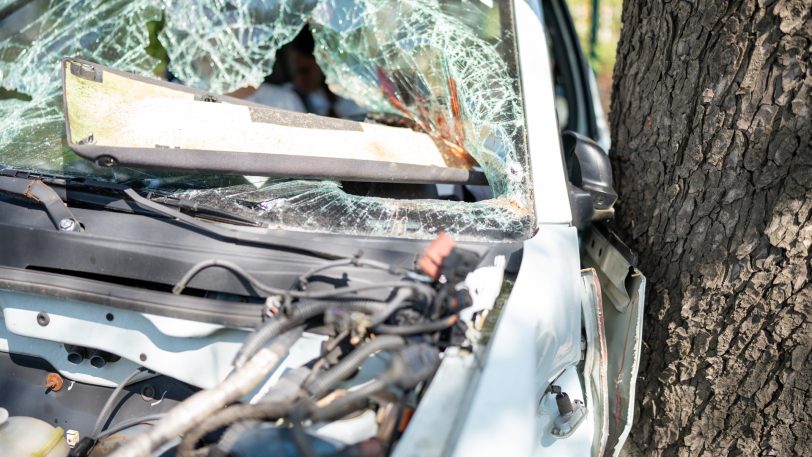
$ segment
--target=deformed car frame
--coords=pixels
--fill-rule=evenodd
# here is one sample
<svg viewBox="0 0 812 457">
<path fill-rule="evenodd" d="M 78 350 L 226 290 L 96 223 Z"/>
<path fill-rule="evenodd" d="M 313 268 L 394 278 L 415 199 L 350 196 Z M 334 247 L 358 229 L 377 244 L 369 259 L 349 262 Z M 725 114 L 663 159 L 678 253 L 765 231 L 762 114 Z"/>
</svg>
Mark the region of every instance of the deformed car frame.
<svg viewBox="0 0 812 457">
<path fill-rule="evenodd" d="M 635 268 L 635 257 L 604 227 L 589 220 L 605 216 L 594 200 L 573 198 L 584 193 L 565 158 L 574 156 L 562 146 L 555 109 L 544 12 L 540 3 L 517 1 L 513 4 L 532 195 L 532 237 L 516 241 L 462 238 L 453 248 L 437 251 L 443 242 L 428 243 L 427 236 L 375 236 L 272 229 L 214 207 L 116 183 L 16 169 L 2 172 L 0 286 L 2 370 L 0 404 L 16 417 L 31 416 L 66 427 L 76 455 L 91 449 L 97 454 L 144 455 L 176 452 L 181 432 L 187 441 L 179 446 L 221 445 L 234 455 L 273 452 L 289 455 L 369 452 L 365 455 L 618 455 L 629 431 L 640 345 L 645 279 Z M 219 441 L 193 433 L 212 413 L 257 411 L 257 404 L 272 410 L 303 386 L 311 394 L 325 390 L 300 368 L 348 381 L 313 405 L 286 412 L 283 424 L 229 430 Z M 294 320 L 310 299 L 349 287 L 375 288 L 389 283 L 397 278 L 390 290 L 414 289 L 413 296 L 373 294 L 369 304 L 348 304 L 331 295 L 330 312 L 309 323 L 305 333 L 284 333 L 269 346 L 255 345 L 252 357 L 245 357 L 245 340 L 277 320 Z M 351 348 L 376 354 L 361 360 L 356 373 L 314 369 L 341 367 L 353 352 L 330 356 L 333 338 L 322 326 L 344 333 Z M 398 300 L 411 302 L 410 311 L 425 310 L 433 320 L 405 312 L 397 321 L 374 321 L 378 306 Z M 418 333 L 400 341 L 397 326 L 432 325 L 445 319 L 451 331 Z M 347 416 L 327 413 L 372 386 L 378 388 Z M 65 378 L 69 387 L 44 391 L 40 386 L 47 373 Z M 107 415 L 122 388 L 137 394 L 119 400 L 114 421 Z M 435 308 L 461 302 L 467 306 L 441 311 Z M 403 366 L 413 367 L 413 377 L 404 376 Z M 384 389 L 374 383 L 391 375 Z M 292 283 L 295 294 L 278 289 Z M 429 343 L 443 342 L 441 354 Z M 45 200 L 57 209 L 42 210 Z"/>
</svg>

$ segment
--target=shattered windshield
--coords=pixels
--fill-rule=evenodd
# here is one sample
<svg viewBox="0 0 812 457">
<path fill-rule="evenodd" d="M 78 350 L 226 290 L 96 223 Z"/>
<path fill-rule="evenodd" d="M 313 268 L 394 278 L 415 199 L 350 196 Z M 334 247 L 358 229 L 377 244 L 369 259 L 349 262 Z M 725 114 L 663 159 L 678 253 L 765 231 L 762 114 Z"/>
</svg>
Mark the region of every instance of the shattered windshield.
<svg viewBox="0 0 812 457">
<path fill-rule="evenodd" d="M 464 239 L 510 240 L 528 237 L 534 218 L 511 3 L 486 0 L 415 0 L 217 0 L 206 2 L 178 1 L 0 0 L 0 168 L 13 168 L 114 180 L 163 195 L 187 199 L 259 221 L 271 228 L 363 235 L 432 238 L 442 230 Z M 102 168 L 78 156 L 66 145 L 59 63 L 63 57 L 80 57 L 120 70 L 163 79 L 221 94 L 239 94 L 244 88 L 254 88 L 254 94 L 273 92 L 272 100 L 283 108 L 415 128 L 471 157 L 487 176 L 489 186 L 429 186 L 343 182 L 339 180 L 195 175 L 162 170 L 121 167 Z M 306 82 L 307 67 L 297 61 L 295 44 L 304 33 L 311 42 L 309 51 L 321 74 L 328 105 L 299 90 L 297 77 Z M 292 44 L 295 49 L 280 57 Z"/>
</svg>

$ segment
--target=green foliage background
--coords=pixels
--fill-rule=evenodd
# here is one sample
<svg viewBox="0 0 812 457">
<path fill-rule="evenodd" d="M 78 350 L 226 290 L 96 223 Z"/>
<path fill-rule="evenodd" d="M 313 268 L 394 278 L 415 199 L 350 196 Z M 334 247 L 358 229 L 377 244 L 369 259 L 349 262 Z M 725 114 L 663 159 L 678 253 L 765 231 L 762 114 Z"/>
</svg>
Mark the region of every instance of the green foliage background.
<svg viewBox="0 0 812 457">
<path fill-rule="evenodd" d="M 621 24 L 621 18 L 622 0 L 599 0 L 599 26 L 594 58 L 590 59 L 593 68 L 598 76 L 606 75 L 610 76 L 615 62 L 615 57 Z M 590 56 L 590 36 L 593 0 L 567 0 L 575 25 L 585 53 Z"/>
<path fill-rule="evenodd" d="M 612 74 L 615 63 L 617 44 L 619 39 L 621 26 L 621 13 L 623 0 L 598 0 L 599 17 L 597 38 L 594 49 L 591 49 L 590 37 L 592 20 L 593 0 L 566 0 L 585 54 L 589 56 L 591 65 L 595 72 L 602 105 L 605 113 L 609 114 L 612 86 Z"/>
</svg>

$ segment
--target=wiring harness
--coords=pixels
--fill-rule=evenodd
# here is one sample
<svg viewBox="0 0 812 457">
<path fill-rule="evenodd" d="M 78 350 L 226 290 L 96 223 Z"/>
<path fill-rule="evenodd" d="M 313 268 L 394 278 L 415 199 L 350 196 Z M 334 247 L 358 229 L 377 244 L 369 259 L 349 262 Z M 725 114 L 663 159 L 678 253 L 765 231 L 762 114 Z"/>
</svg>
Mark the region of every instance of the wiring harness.
<svg viewBox="0 0 812 457">
<path fill-rule="evenodd" d="M 305 428 L 310 424 L 335 420 L 364 409 L 374 408 L 378 398 L 384 396 L 396 403 L 423 390 L 439 366 L 441 342 L 464 334 L 458 313 L 473 302 L 463 282 L 465 277 L 478 266 L 480 255 L 458 248 L 450 238 L 442 233 L 426 250 L 414 270 L 362 258 L 360 254 L 352 258 L 328 260 L 299 276 L 288 289 L 266 285 L 235 263 L 218 260 L 208 260 L 195 265 L 178 282 L 172 292 L 179 295 L 197 274 L 208 268 L 224 268 L 266 295 L 269 312 L 268 319 L 246 338 L 233 361 L 233 372 L 219 385 L 193 395 L 159 418 L 149 430 L 136 436 L 112 453 L 114 457 L 147 456 L 176 437 L 183 436 L 176 454 L 182 457 L 206 455 L 206 448 L 219 449 L 219 455 L 228 455 L 228 450 L 246 430 L 268 421 L 289 428 L 300 454 L 306 456 L 322 455 L 314 450 Z M 327 337 L 320 356 L 304 366 L 286 371 L 264 396 L 253 404 L 240 401 L 275 370 L 305 330 L 317 326 Z M 341 268 L 370 268 L 386 272 L 394 279 L 370 284 L 341 286 L 326 290 L 310 289 L 310 281 L 315 275 Z M 374 354 L 385 354 L 386 369 L 367 382 L 348 388 L 340 387 L 358 372 L 360 367 Z M 381 455 L 394 439 L 368 441 L 343 448 L 341 455 Z M 365 292 L 384 292 L 386 299 L 369 298 Z M 216 430 L 223 432 L 218 441 L 209 439 Z M 105 412 L 98 421 L 105 421 L 109 412 Z"/>
</svg>

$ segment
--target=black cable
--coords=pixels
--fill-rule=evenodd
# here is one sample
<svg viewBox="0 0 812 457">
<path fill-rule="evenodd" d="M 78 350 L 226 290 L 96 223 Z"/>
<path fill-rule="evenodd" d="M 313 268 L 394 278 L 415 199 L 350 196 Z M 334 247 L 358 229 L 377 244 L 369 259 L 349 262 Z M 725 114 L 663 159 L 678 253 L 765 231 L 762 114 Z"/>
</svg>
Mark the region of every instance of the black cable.
<svg viewBox="0 0 812 457">
<path fill-rule="evenodd" d="M 313 448 L 309 436 L 305 431 L 302 422 L 309 417 L 315 422 L 325 421 L 345 416 L 368 405 L 370 397 L 388 388 L 403 373 L 403 367 L 394 362 L 387 371 L 372 381 L 354 390 L 348 392 L 323 407 L 315 408 L 311 399 L 303 399 L 294 407 L 289 417 L 291 421 L 294 444 L 301 455 L 307 457 L 314 457 L 318 455 Z"/>
<path fill-rule="evenodd" d="M 108 398 L 108 399 L 100 412 L 91 434 L 90 436 L 96 437 L 102 430 L 104 423 L 108 420 L 118 396 L 130 381 L 138 375 L 147 369 L 143 367 L 139 367 L 139 368 L 126 377 L 113 391 Z"/>
<path fill-rule="evenodd" d="M 406 300 L 411 296 L 411 292 L 404 289 L 400 289 L 390 303 L 384 308 L 371 316 L 369 325 L 373 327 L 383 323 L 385 321 L 394 313 L 406 305 Z"/>
<path fill-rule="evenodd" d="M 410 272 L 406 269 L 382 262 L 368 259 L 363 259 L 359 257 L 341 259 L 325 262 L 299 276 L 298 280 L 299 284 L 306 284 L 308 279 L 317 273 L 333 268 L 341 266 L 346 266 L 367 267 L 376 269 L 386 271 L 394 275 L 402 275 Z"/>
<path fill-rule="evenodd" d="M 210 259 L 198 263 L 189 269 L 173 288 L 173 294 L 179 295 L 193 278 L 202 271 L 215 266 L 226 269 L 247 280 L 257 289 L 270 295 L 277 295 L 292 298 L 308 298 L 312 299 L 329 298 L 356 292 L 386 288 L 411 288 L 428 297 L 433 297 L 435 293 L 434 289 L 424 284 L 410 281 L 387 281 L 382 283 L 343 287 L 339 288 L 319 291 L 299 291 L 282 289 L 269 286 L 261 282 L 255 277 L 238 265 L 230 261 L 214 259 Z"/>
<path fill-rule="evenodd" d="M 245 363 L 249 358 L 272 338 L 284 331 L 324 312 L 329 308 L 330 303 L 321 303 L 313 305 L 307 305 L 299 302 L 294 309 L 294 314 L 286 319 L 280 318 L 269 320 L 248 336 L 235 357 L 233 364 L 238 367 Z M 428 298 L 432 298 L 435 292 L 431 287 L 419 283 L 404 281 L 394 281 L 374 284 L 312 292 L 290 291 L 284 291 L 288 296 L 311 299 L 331 298 L 348 293 L 383 288 L 411 288 L 422 293 Z M 342 302 L 344 306 L 359 308 L 363 311 L 373 315 L 372 326 L 383 321 L 400 308 L 409 295 L 399 292 L 391 302 L 391 307 L 382 308 L 379 304 L 365 301 Z M 174 291 L 181 290 L 192 276 L 206 266 L 223 265 L 213 260 L 200 263 L 186 274 L 176 287 Z M 239 271 L 243 271 L 248 279 L 253 282 L 259 282 L 236 265 L 227 262 L 228 268 L 234 267 Z"/>
<path fill-rule="evenodd" d="M 405 325 L 401 326 L 395 325 L 386 325 L 382 324 L 377 326 L 373 329 L 376 333 L 390 335 L 410 335 L 426 333 L 433 333 L 447 329 L 455 325 L 459 319 L 457 315 L 453 315 L 439 320 L 426 322 L 412 325 Z"/>
<path fill-rule="evenodd" d="M 209 432 L 241 419 L 264 419 L 270 417 L 277 417 L 285 415 L 292 405 L 292 401 L 267 400 L 254 405 L 250 404 L 240 403 L 220 409 L 215 409 L 209 417 L 201 418 L 202 422 L 186 430 L 185 435 L 178 451 L 178 455 L 190 456 L 194 454 L 194 448 L 197 442 Z M 301 336 L 303 331 L 303 327 L 298 327 L 279 336 L 269 348 L 281 358 L 284 358 L 290 349 Z M 283 376 L 280 382 L 290 379 Z M 294 392 L 298 392 L 298 386 Z"/>
<path fill-rule="evenodd" d="M 291 402 L 281 402 L 267 401 L 254 404 L 242 403 L 230 406 L 218 412 L 214 415 L 206 419 L 200 424 L 185 434 L 176 452 L 178 457 L 190 457 L 194 455 L 196 444 L 207 434 L 232 423 L 243 420 L 252 420 L 273 419 L 285 416 L 289 413 L 293 406 Z"/>
<path fill-rule="evenodd" d="M 242 403 L 230 406 L 209 417 L 185 435 L 177 451 L 178 457 L 192 457 L 196 455 L 195 446 L 207 434 L 230 424 L 243 421 L 264 420 L 286 417 L 291 421 L 294 441 L 302 456 L 316 456 L 309 436 L 305 431 L 302 422 L 310 418 L 316 421 L 328 420 L 346 415 L 353 411 L 366 407 L 371 397 L 393 385 L 403 389 L 410 389 L 433 374 L 439 364 L 439 352 L 429 345 L 415 345 L 407 346 L 402 338 L 391 336 L 380 336 L 359 346 L 332 368 L 315 380 L 308 382 L 300 392 L 310 392 L 310 397 L 291 398 L 284 401 L 265 400 L 255 404 Z M 378 351 L 399 349 L 392 357 L 388 369 L 374 380 L 346 393 L 323 407 L 316 407 L 314 402 L 350 375 L 370 356 Z"/>
<path fill-rule="evenodd" d="M 347 378 L 356 371 L 361 364 L 365 361 L 373 354 L 383 350 L 390 350 L 403 348 L 406 342 L 400 337 L 386 335 L 375 338 L 361 345 L 345 357 L 337 364 L 305 385 L 305 390 L 311 394 L 313 398 L 317 399 L 322 397 L 340 382 Z"/>
<path fill-rule="evenodd" d="M 381 378 L 377 378 L 354 390 L 349 391 L 342 396 L 334 400 L 328 404 L 313 411 L 310 418 L 315 422 L 326 421 L 346 416 L 352 412 L 367 406 L 370 397 L 386 389 L 393 381 L 389 379 Z"/>
<path fill-rule="evenodd" d="M 334 298 L 351 293 L 384 288 L 393 288 L 398 289 L 409 288 L 422 294 L 430 300 L 437 292 L 428 285 L 409 281 L 388 281 L 380 283 L 356 286 L 352 286 L 320 291 L 306 291 L 284 290 L 266 285 L 235 263 L 223 260 L 211 259 L 200 262 L 189 269 L 173 288 L 173 294 L 180 294 L 194 277 L 204 269 L 217 266 L 224 268 L 247 280 L 257 289 L 271 295 L 281 295 L 288 303 L 292 298 L 307 299 L 314 299 Z M 235 358 L 233 364 L 238 367 L 243 365 L 246 361 L 273 337 L 324 312 L 329 306 L 322 306 L 316 307 L 307 307 L 288 319 L 274 319 L 259 327 L 255 332 L 248 336 Z M 394 298 L 391 309 L 369 311 L 375 314 L 372 321 L 373 325 L 382 322 L 400 307 L 408 296 L 400 291 Z M 305 308 L 301 303 L 297 303 L 296 309 Z"/>
<path fill-rule="evenodd" d="M 298 298 L 316 299 L 331 298 L 344 294 L 380 289 L 409 288 L 419 292 L 429 298 L 435 295 L 436 291 L 429 286 L 420 283 L 408 281 L 387 281 L 374 284 L 351 286 L 319 291 L 307 292 L 292 292 L 291 297 Z"/>
<path fill-rule="evenodd" d="M 309 319 L 325 312 L 332 304 L 328 302 L 312 302 L 301 304 L 294 309 L 292 314 L 287 316 L 281 313 L 266 322 L 246 337 L 242 345 L 235 356 L 233 365 L 237 367 L 242 366 L 245 362 L 271 339 L 287 330 L 303 323 Z"/>
<path fill-rule="evenodd" d="M 171 292 L 177 296 L 184 290 L 189 282 L 199 273 L 205 269 L 217 266 L 230 271 L 240 277 L 247 280 L 257 289 L 272 295 L 284 295 L 288 292 L 286 290 L 270 287 L 262 283 L 238 265 L 230 261 L 214 259 L 209 259 L 198 263 L 191 267 L 176 284 Z"/>
<path fill-rule="evenodd" d="M 226 424 L 227 428 L 223 432 L 216 444 L 216 448 L 209 451 L 209 457 L 222 457 L 231 456 L 234 448 L 238 444 L 241 439 L 243 434 L 260 427 L 262 423 L 261 420 L 249 419 L 247 420 L 239 420 L 230 425 Z"/>
<path fill-rule="evenodd" d="M 305 431 L 302 423 L 309 415 L 312 404 L 309 401 L 305 400 L 297 404 L 291 413 L 289 418 L 292 424 L 292 429 L 293 441 L 297 448 L 299 454 L 304 457 L 319 457 L 313 447 L 309 436 Z"/>
<path fill-rule="evenodd" d="M 241 366 L 266 344 L 271 339 L 292 328 L 302 324 L 311 318 L 324 313 L 327 309 L 336 304 L 329 302 L 314 302 L 304 301 L 298 303 L 289 316 L 281 313 L 273 319 L 269 320 L 252 333 L 248 335 L 235 357 L 233 365 L 237 367 Z M 341 305 L 351 309 L 372 313 L 379 311 L 384 305 L 366 301 L 353 301 L 349 302 L 342 302 Z"/>
</svg>

